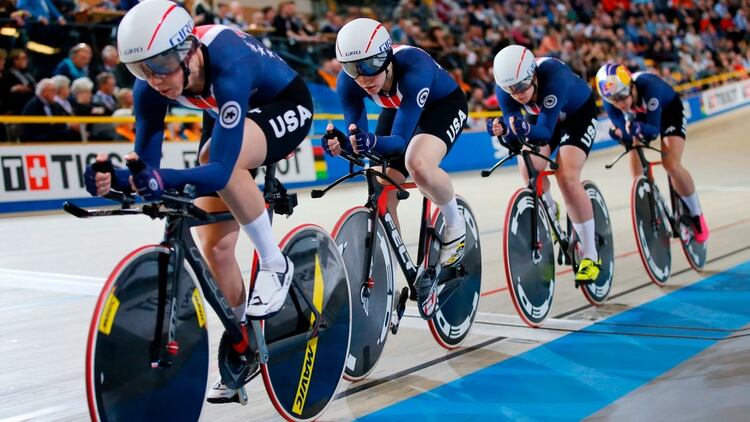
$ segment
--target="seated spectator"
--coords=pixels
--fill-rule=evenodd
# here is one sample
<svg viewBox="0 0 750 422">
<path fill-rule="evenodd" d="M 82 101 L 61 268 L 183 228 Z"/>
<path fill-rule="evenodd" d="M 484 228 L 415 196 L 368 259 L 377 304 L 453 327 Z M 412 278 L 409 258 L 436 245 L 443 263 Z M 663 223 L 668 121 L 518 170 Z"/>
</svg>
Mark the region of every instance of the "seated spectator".
<svg viewBox="0 0 750 422">
<path fill-rule="evenodd" d="M 116 82 L 114 77 L 111 73 L 103 72 L 97 75 L 96 80 L 97 91 L 94 95 L 92 102 L 95 105 L 102 106 L 107 110 L 106 115 L 111 115 L 117 108 L 117 101 L 114 96 L 116 88 Z"/>
<path fill-rule="evenodd" d="M 51 22 L 56 22 L 60 25 L 66 25 L 66 20 L 62 15 L 51 0 L 18 0 L 16 5 L 18 10 L 22 10 L 28 12 L 30 21 L 40 23 L 43 25 L 47 25 Z"/>
<path fill-rule="evenodd" d="M 244 16 L 244 12 L 241 3 L 235 0 L 229 4 L 229 17 L 231 21 L 238 29 L 243 30 L 247 25 L 247 23 Z"/>
<path fill-rule="evenodd" d="M 35 96 L 24 106 L 23 115 L 34 116 L 60 116 L 65 114 L 61 107 L 55 103 L 55 97 L 57 94 L 57 88 L 52 80 L 45 78 L 38 82 L 35 91 Z M 77 141 L 81 139 L 78 132 L 70 129 L 64 124 L 24 124 L 21 136 L 21 141 Z"/>
<path fill-rule="evenodd" d="M 132 87 L 135 81 L 134 76 L 128 71 L 126 66 L 120 62 L 119 54 L 116 48 L 111 45 L 107 45 L 101 50 L 102 65 L 98 73 L 104 72 L 108 72 L 114 75 L 117 87 Z"/>
<path fill-rule="evenodd" d="M 7 51 L 3 49 L 0 49 L 0 114 L 6 114 L 6 99 L 8 95 L 9 87 L 7 86 L 5 74 L 4 72 L 7 55 Z M 4 127 L 0 126 L 0 137 L 4 132 Z"/>
<path fill-rule="evenodd" d="M 114 123 L 114 135 L 113 139 L 116 141 L 123 141 L 134 142 L 135 138 L 135 127 L 134 123 L 129 122 L 127 123 Z M 121 108 L 117 110 L 113 113 L 112 117 L 128 117 L 133 115 L 132 109 Z"/>
<path fill-rule="evenodd" d="M 65 76 L 61 75 L 57 75 L 49 79 L 54 83 L 57 91 L 56 95 L 54 99 L 55 103 L 59 105 L 67 115 L 75 115 L 72 105 L 69 100 L 70 92 L 70 80 Z"/>
<path fill-rule="evenodd" d="M 28 54 L 23 49 L 12 49 L 7 57 L 8 67 L 5 73 L 4 81 L 7 87 L 6 110 L 11 114 L 16 115 L 20 115 L 25 105 L 34 95 L 36 81 L 32 74 L 28 71 Z"/>
<path fill-rule="evenodd" d="M 191 13 L 194 18 L 196 25 L 211 25 L 217 23 L 216 17 L 213 10 L 212 0 L 198 0 L 193 3 L 192 13 Z"/>
<path fill-rule="evenodd" d="M 118 107 L 118 109 L 133 109 L 134 103 L 133 94 L 131 89 L 127 88 L 123 88 L 118 90 L 116 96 Z"/>
<path fill-rule="evenodd" d="M 317 70 L 317 74 L 322 82 L 330 88 L 334 90 L 336 89 L 337 77 L 342 68 L 341 65 L 335 57 L 324 59 L 324 60 L 321 66 Z"/>
<path fill-rule="evenodd" d="M 94 106 L 92 103 L 94 83 L 90 79 L 86 78 L 78 78 L 71 85 L 71 102 L 75 115 L 84 116 L 104 116 L 107 110 L 101 106 Z"/>
<path fill-rule="evenodd" d="M 90 74 L 89 67 L 92 57 L 92 51 L 91 47 L 84 43 L 80 43 L 71 48 L 69 53 L 69 57 L 63 60 L 58 64 L 53 73 L 55 75 L 62 75 L 67 76 L 71 81 L 82 77 L 89 77 Z"/>
</svg>

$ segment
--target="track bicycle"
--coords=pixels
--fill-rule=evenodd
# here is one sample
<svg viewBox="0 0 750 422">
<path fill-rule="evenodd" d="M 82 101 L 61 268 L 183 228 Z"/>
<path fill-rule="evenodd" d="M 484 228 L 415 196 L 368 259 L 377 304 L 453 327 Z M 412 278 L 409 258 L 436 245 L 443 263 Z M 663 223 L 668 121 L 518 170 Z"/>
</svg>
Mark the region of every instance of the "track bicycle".
<svg viewBox="0 0 750 422">
<path fill-rule="evenodd" d="M 351 290 L 353 333 L 344 378 L 353 381 L 363 379 L 372 371 L 381 356 L 388 334 L 396 334 L 404 314 L 407 300 L 417 300 L 416 287 L 423 277 L 438 278 L 438 293 L 434 312 L 427 318 L 430 331 L 439 345 L 449 350 L 458 347 L 468 334 L 475 318 L 479 303 L 481 284 L 481 251 L 478 227 L 473 212 L 464 198 L 457 196 L 458 207 L 466 222 L 465 255 L 457 267 L 441 268 L 438 262 L 445 220 L 437 208 L 433 213 L 431 201 L 423 197 L 417 260 L 413 261 L 405 245 L 399 228 L 387 207 L 388 192 L 395 191 L 399 201 L 409 197 L 408 189 L 417 188 L 415 183 L 396 184 L 386 173 L 390 159 L 373 153 L 354 155 L 344 151 L 340 156 L 350 162 L 350 172 L 323 189 L 311 191 L 312 198 L 321 198 L 329 191 L 340 184 L 355 177 L 364 176 L 369 189 L 366 204 L 347 210 L 339 219 L 332 233 L 346 264 Z M 394 287 L 395 271 L 392 259 L 392 251 L 408 283 L 398 294 Z"/>
<path fill-rule="evenodd" d="M 695 228 L 687 206 L 674 189 L 668 178 L 671 212 L 657 186 L 653 173 L 653 167 L 659 165 L 662 161 L 650 162 L 645 156 L 644 150 L 650 150 L 665 154 L 660 150 L 647 144 L 632 144 L 622 143 L 625 149 L 618 157 L 605 167 L 609 169 L 630 152 L 635 151 L 641 165 L 642 173 L 633 182 L 631 193 L 631 218 L 638 252 L 649 277 L 654 284 L 663 287 L 671 275 L 671 238 L 679 238 L 683 250 L 689 264 L 695 271 L 701 271 L 707 260 L 707 245 L 699 243 L 695 240 Z"/>
<path fill-rule="evenodd" d="M 122 204 L 118 209 L 87 210 L 66 202 L 64 210 L 79 218 L 140 214 L 165 220 L 164 238 L 160 243 L 141 247 L 126 256 L 110 274 L 99 297 L 90 326 L 86 354 L 86 383 L 89 412 L 93 421 L 133 421 L 137 420 L 196 421 L 200 418 L 208 382 L 209 348 L 204 297 L 215 311 L 225 330 L 219 344 L 219 371 L 224 384 L 238 391 L 240 403 L 247 404 L 247 396 L 244 385 L 261 373 L 268 395 L 281 416 L 288 420 L 311 420 L 319 417 L 333 399 L 340 381 L 347 356 L 351 326 L 349 291 L 344 263 L 332 238 L 319 226 L 303 225 L 292 230 L 280 243 L 282 250 L 295 264 L 292 286 L 283 308 L 270 319 L 248 323 L 238 321 L 218 287 L 191 234 L 192 227 L 234 219 L 230 212 L 209 214 L 194 205 L 192 196 L 183 192 L 166 192 L 159 201 L 136 207 L 132 196 L 113 191 L 106 196 Z M 296 203 L 296 194 L 288 194 L 275 177 L 274 165 L 268 169 L 264 191 L 269 211 L 290 215 Z"/>
<path fill-rule="evenodd" d="M 512 301 L 517 312 L 523 321 L 532 328 L 542 324 L 548 315 L 553 301 L 556 283 L 554 242 L 559 246 L 557 265 L 571 265 L 574 273 L 583 257 L 580 239 L 572 226 L 572 222 L 567 218 L 567 231 L 564 230 L 543 195 L 543 181 L 545 177 L 554 175 L 559 166 L 555 161 L 539 152 L 539 146 L 534 145 L 519 137 L 520 142 L 524 148 L 511 148 L 508 156 L 500 160 L 490 169 L 481 172 L 482 177 L 488 177 L 498 168 L 518 155 L 522 159 L 529 177 L 527 186 L 519 189 L 511 196 L 504 220 L 503 251 L 505 274 Z M 586 180 L 582 184 L 592 204 L 594 216 L 596 248 L 602 263 L 599 275 L 594 283 L 575 283 L 590 303 L 597 306 L 605 302 L 611 290 L 614 271 L 614 252 L 610 216 L 603 196 L 598 188 L 592 181 Z M 538 157 L 549 163 L 550 170 L 537 171 L 531 160 L 532 156 Z"/>
</svg>

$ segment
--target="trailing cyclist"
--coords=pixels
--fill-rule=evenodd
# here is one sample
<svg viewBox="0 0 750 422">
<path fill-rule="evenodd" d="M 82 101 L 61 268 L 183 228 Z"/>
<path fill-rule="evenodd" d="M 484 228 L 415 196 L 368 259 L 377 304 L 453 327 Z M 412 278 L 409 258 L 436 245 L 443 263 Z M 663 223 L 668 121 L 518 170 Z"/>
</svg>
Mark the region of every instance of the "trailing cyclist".
<svg viewBox="0 0 750 422">
<path fill-rule="evenodd" d="M 529 142 L 540 146 L 540 154 L 549 155 L 559 146 L 557 158 L 559 168 L 555 173 L 571 220 L 583 248 L 583 256 L 575 278 L 577 282 L 589 283 L 596 281 L 600 271 L 601 261 L 596 248 L 594 215 L 591 202 L 580 181 L 581 170 L 586 161 L 596 133 L 595 127 L 597 112 L 594 95 L 587 83 L 579 77 L 562 61 L 547 57 L 535 58 L 532 52 L 523 46 L 511 45 L 502 49 L 494 58 L 494 75 L 496 83 L 496 93 L 504 118 L 488 119 L 487 128 L 490 135 L 497 136 L 508 149 L 519 149 L 518 137 L 523 136 Z M 559 216 L 559 206 L 551 197 L 549 180 L 545 177 L 543 185 L 545 200 L 552 207 L 551 214 Z M 539 172 L 545 169 L 547 163 L 540 158 L 532 157 L 534 166 Z M 529 182 L 523 163 L 519 161 L 519 168 L 524 179 Z M 524 110 L 526 119 L 521 115 Z"/>
<path fill-rule="evenodd" d="M 682 101 L 674 89 L 657 75 L 639 72 L 632 74 L 623 64 L 607 63 L 600 68 L 596 75 L 597 88 L 604 101 L 604 108 L 613 124 L 610 134 L 613 138 L 629 144 L 640 141 L 649 142 L 661 135 L 662 162 L 675 190 L 688 207 L 695 230 L 695 240 L 699 243 L 703 243 L 709 238 L 709 229 L 706 223 L 691 174 L 681 163 L 686 139 L 687 122 Z M 641 164 L 635 152 L 630 152 L 633 177 L 641 175 Z"/>
<path fill-rule="evenodd" d="M 136 127 L 135 152 L 126 156 L 126 161 L 141 159 L 140 169 L 116 169 L 113 179 L 110 173 L 97 173 L 88 165 L 85 175 L 87 190 L 93 195 L 104 195 L 112 188 L 125 191 L 131 187 L 146 200 L 158 200 L 166 189 L 181 189 L 189 184 L 195 187 L 199 196 L 195 204 L 209 212 L 231 211 L 236 221 L 207 225 L 197 229 L 209 267 L 239 320 L 244 316 L 255 319 L 267 318 L 280 310 L 286 300 L 294 269 L 291 260 L 282 254 L 274 237 L 264 203 L 264 199 L 249 170 L 279 161 L 294 151 L 307 135 L 312 123 L 313 102 L 306 84 L 280 57 L 251 36 L 221 25 L 195 26 L 190 14 L 172 1 L 150 0 L 138 4 L 128 12 L 119 25 L 117 36 L 120 59 L 138 79 L 134 88 Z M 159 168 L 165 114 L 171 104 L 203 110 L 203 131 L 199 148 L 199 166 L 187 169 Z M 247 305 L 244 284 L 234 253 L 240 227 L 249 235 L 260 257 L 260 268 Z M 236 401 L 238 395 L 217 382 L 207 397 L 212 402 Z"/>
<path fill-rule="evenodd" d="M 336 41 L 336 54 L 344 71 L 338 75 L 337 90 L 343 106 L 349 136 L 329 125 L 322 145 L 333 155 L 338 155 L 342 148 L 359 153 L 373 151 L 383 155 L 395 157 L 387 171 L 396 183 L 403 183 L 410 174 L 422 193 L 439 207 L 447 223 L 440 255 L 440 262 L 443 267 L 457 265 L 463 257 L 466 232 L 464 219 L 459 211 L 450 176 L 438 166 L 462 131 L 468 109 L 466 97 L 457 84 L 428 54 L 419 48 L 403 45 L 394 47 L 387 29 L 379 21 L 360 17 L 348 23 L 338 33 Z M 417 286 L 419 311 L 424 318 L 430 318 L 434 311 L 437 298 L 437 278 Z M 369 130 L 364 101 L 366 97 L 383 108 L 374 131 Z M 394 192 L 389 193 L 388 206 L 394 216 L 398 201 Z"/>
</svg>

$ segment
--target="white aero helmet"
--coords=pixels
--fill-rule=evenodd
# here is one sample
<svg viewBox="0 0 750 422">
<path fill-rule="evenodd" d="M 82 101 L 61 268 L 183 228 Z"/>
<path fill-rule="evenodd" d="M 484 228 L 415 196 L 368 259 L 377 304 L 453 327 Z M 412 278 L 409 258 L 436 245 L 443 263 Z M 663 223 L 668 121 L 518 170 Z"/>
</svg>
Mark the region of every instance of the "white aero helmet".
<svg viewBox="0 0 750 422">
<path fill-rule="evenodd" d="M 358 18 L 346 24 L 338 33 L 336 40 L 336 58 L 342 65 L 343 70 L 352 78 L 356 78 L 361 75 L 366 76 L 373 76 L 383 71 L 391 61 L 393 56 L 391 36 L 381 22 L 367 18 Z"/>
<path fill-rule="evenodd" d="M 510 94 L 515 94 L 525 91 L 532 84 L 536 69 L 536 64 L 534 54 L 528 49 L 519 45 L 511 45 L 504 48 L 495 56 L 493 64 L 493 71 L 496 84 L 504 91 Z"/>
<path fill-rule="evenodd" d="M 195 24 L 189 13 L 175 3 L 167 0 L 144 0 L 130 9 L 119 24 L 117 32 L 117 45 L 120 59 L 137 78 L 144 79 L 151 75 L 167 75 L 179 69 L 182 64 L 198 46 L 198 41 L 192 34 Z"/>
</svg>

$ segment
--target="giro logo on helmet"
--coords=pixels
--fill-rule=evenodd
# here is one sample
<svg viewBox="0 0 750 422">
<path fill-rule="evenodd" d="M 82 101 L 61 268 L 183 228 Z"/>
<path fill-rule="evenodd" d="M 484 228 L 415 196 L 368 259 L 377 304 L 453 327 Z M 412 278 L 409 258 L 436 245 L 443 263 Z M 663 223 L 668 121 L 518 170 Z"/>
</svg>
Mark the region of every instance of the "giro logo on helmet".
<svg viewBox="0 0 750 422">
<path fill-rule="evenodd" d="M 180 28 L 176 34 L 172 36 L 169 40 L 170 45 L 174 46 L 179 44 L 183 42 L 187 36 L 191 34 L 194 26 L 194 24 L 192 20 L 185 24 L 182 28 Z"/>
<path fill-rule="evenodd" d="M 124 51 L 123 50 L 123 55 L 125 55 L 125 56 L 141 52 L 143 51 L 143 48 L 141 47 L 134 47 L 136 48 L 131 48 Z"/>
</svg>

